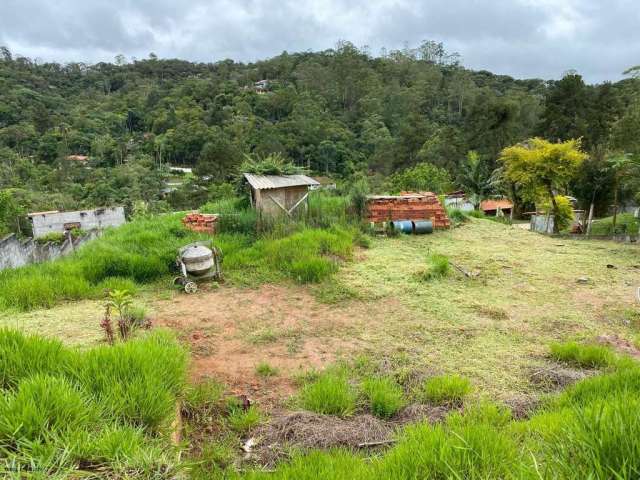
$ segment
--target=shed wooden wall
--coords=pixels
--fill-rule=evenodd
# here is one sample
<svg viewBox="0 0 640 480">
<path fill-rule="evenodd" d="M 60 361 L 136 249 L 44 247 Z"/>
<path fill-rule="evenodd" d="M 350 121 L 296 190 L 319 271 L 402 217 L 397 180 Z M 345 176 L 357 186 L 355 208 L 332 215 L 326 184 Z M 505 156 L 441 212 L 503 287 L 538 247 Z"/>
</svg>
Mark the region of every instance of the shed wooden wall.
<svg viewBox="0 0 640 480">
<path fill-rule="evenodd" d="M 293 187 L 288 187 L 273 189 L 253 190 L 255 203 L 255 207 L 265 213 L 276 215 L 285 213 L 276 201 L 286 208 L 287 210 L 292 208 L 308 191 L 308 186 L 295 186 Z M 306 208 L 306 201 L 299 205 L 296 210 Z"/>
</svg>

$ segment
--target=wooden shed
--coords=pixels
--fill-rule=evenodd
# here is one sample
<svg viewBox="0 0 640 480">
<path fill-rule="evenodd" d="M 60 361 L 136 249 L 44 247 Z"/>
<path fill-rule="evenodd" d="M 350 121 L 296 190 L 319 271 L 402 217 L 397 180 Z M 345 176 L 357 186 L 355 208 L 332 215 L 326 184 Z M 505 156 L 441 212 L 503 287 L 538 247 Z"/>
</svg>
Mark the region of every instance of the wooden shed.
<svg viewBox="0 0 640 480">
<path fill-rule="evenodd" d="M 249 185 L 251 190 L 250 195 L 251 204 L 256 209 L 269 214 L 284 214 L 290 216 L 301 206 L 307 207 L 309 187 L 319 185 L 319 182 L 305 175 L 260 175 L 244 173 L 244 177 Z"/>
</svg>

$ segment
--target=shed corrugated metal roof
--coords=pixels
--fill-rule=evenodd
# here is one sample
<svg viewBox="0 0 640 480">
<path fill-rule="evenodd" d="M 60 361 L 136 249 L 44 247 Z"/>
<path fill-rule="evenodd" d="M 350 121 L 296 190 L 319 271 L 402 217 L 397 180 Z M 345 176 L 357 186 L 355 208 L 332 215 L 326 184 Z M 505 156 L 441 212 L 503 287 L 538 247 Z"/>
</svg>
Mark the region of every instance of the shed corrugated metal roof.
<svg viewBox="0 0 640 480">
<path fill-rule="evenodd" d="M 253 188 L 258 190 L 300 186 L 319 185 L 319 182 L 305 175 L 259 175 L 247 173 L 244 173 L 244 176 L 248 182 Z"/>
</svg>

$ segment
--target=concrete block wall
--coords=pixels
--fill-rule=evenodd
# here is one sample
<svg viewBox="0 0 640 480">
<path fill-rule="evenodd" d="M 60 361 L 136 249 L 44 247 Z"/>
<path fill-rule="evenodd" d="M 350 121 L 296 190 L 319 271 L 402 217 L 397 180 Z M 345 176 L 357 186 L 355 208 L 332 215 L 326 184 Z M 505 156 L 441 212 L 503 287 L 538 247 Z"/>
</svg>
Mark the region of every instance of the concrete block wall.
<svg viewBox="0 0 640 480">
<path fill-rule="evenodd" d="M 34 237 L 38 238 L 53 232 L 58 233 L 65 233 L 65 225 L 78 223 L 81 229 L 86 231 L 119 226 L 125 223 L 124 207 L 113 207 L 111 208 L 100 208 L 92 210 L 88 210 L 67 212 L 47 212 L 32 214 L 29 216 L 32 223 Z"/>
<path fill-rule="evenodd" d="M 58 244 L 50 242 L 42 244 L 31 238 L 24 240 L 19 240 L 14 233 L 0 239 L 0 270 L 15 268 L 21 267 L 33 263 L 37 263 L 55 259 L 67 255 L 71 253 L 85 243 L 99 236 L 100 231 L 90 231 L 83 236 L 72 240 L 68 238 L 62 243 Z"/>
</svg>

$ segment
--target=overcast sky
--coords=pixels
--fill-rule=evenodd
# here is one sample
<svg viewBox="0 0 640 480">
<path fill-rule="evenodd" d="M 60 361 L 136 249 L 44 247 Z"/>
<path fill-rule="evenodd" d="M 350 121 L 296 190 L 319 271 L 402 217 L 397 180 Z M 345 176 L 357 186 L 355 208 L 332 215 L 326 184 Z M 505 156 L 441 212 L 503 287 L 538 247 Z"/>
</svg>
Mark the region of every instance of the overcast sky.
<svg viewBox="0 0 640 480">
<path fill-rule="evenodd" d="M 464 66 L 520 77 L 559 78 L 566 70 L 575 69 L 590 82 L 621 79 L 623 70 L 640 63 L 640 0 L 261 0 L 0 0 L 0 45 L 8 46 L 12 52 L 34 58 L 59 61 L 111 61 L 119 52 L 128 57 L 144 58 L 152 51 L 159 56 L 209 62 L 228 58 L 245 61 L 267 58 L 286 50 L 290 52 L 331 48 L 340 40 L 349 40 L 357 46 L 369 46 L 371 54 L 377 55 L 382 47 L 389 49 L 402 48 L 405 42 L 415 47 L 423 40 L 443 41 L 447 50 L 460 52 Z"/>
</svg>

